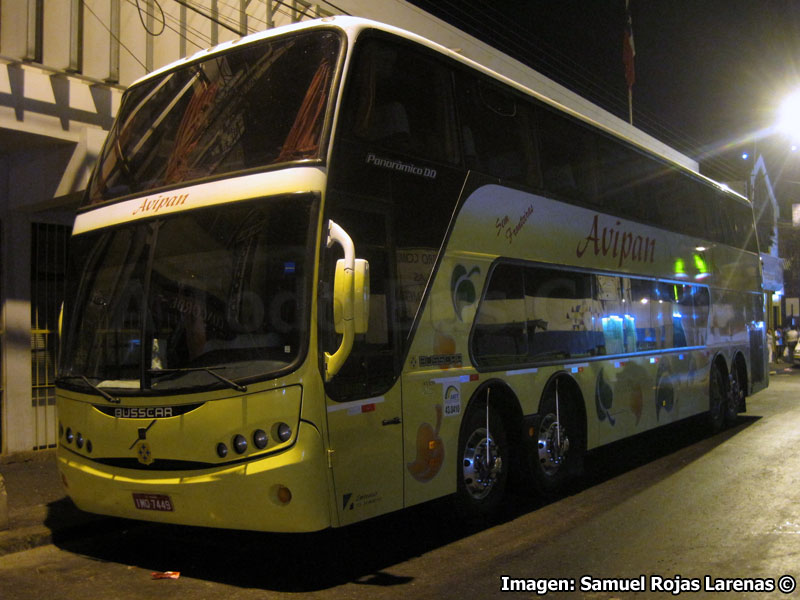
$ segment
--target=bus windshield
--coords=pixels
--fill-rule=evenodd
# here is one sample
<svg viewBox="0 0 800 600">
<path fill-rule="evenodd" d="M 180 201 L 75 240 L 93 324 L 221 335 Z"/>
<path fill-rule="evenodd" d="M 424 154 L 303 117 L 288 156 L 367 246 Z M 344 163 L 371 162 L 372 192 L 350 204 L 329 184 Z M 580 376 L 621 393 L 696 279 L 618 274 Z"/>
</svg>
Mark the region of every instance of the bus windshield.
<svg viewBox="0 0 800 600">
<path fill-rule="evenodd" d="M 68 387 L 112 389 L 129 394 L 225 386 L 240 387 L 243 380 L 272 377 L 292 367 L 304 353 L 307 329 L 308 281 L 312 216 L 318 207 L 314 195 L 284 197 L 216 206 L 75 236 L 71 252 L 82 261 L 71 273 L 64 315 L 60 382 Z"/>
<path fill-rule="evenodd" d="M 86 205 L 91 206 L 119 197 L 141 193 L 214 176 L 286 162 L 320 158 L 322 146 L 322 131 L 340 45 L 340 37 L 334 31 L 318 30 L 266 40 L 203 59 L 148 79 L 126 91 L 118 116 L 106 142 L 86 198 Z"/>
</svg>

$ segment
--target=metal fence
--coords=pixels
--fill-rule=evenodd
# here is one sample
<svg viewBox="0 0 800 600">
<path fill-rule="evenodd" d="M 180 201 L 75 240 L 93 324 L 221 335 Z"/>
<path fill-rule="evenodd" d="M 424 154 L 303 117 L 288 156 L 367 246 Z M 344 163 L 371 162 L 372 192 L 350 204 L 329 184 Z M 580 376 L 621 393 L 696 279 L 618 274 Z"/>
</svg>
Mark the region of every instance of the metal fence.
<svg viewBox="0 0 800 600">
<path fill-rule="evenodd" d="M 57 439 L 57 423 L 55 393 L 56 362 L 58 346 L 58 321 L 60 309 L 64 298 L 66 279 L 67 244 L 70 233 L 69 226 L 35 223 L 32 226 L 31 272 L 31 342 L 32 394 L 35 440 L 33 450 L 55 447 Z"/>
</svg>

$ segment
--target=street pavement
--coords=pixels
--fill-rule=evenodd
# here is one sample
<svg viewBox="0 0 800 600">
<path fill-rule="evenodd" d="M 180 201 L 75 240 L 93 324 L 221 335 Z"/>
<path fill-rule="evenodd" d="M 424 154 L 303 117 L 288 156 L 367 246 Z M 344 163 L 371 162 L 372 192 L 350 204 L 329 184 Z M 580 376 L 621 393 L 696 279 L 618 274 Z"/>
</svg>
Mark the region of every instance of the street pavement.
<svg viewBox="0 0 800 600">
<path fill-rule="evenodd" d="M 0 556 L 54 543 L 62 543 L 82 536 L 97 535 L 110 530 L 124 528 L 124 520 L 89 514 L 77 509 L 65 493 L 56 464 L 54 448 L 42 451 L 21 453 L 0 458 L 0 527 L 2 527 L 5 513 L 8 518 L 8 528 L 0 531 Z M 770 365 L 770 378 L 778 378 L 800 376 L 800 362 L 796 365 L 779 363 Z"/>
</svg>

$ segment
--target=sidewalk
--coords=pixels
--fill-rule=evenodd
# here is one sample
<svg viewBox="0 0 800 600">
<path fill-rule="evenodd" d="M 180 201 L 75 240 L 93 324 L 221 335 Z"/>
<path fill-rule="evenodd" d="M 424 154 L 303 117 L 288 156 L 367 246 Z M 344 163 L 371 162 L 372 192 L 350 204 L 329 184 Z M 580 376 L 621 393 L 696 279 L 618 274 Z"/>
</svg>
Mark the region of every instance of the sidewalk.
<svg viewBox="0 0 800 600">
<path fill-rule="evenodd" d="M 769 372 L 770 376 L 777 375 L 791 374 L 792 375 L 796 374 L 800 374 L 800 360 L 791 365 L 787 362 L 775 363 L 774 362 L 769 364 Z"/>
<path fill-rule="evenodd" d="M 8 529 L 0 531 L 0 556 L 44 545 L 78 535 L 80 531 L 85 531 L 88 524 L 102 521 L 108 518 L 86 513 L 76 508 L 64 491 L 56 465 L 55 450 L 21 453 L 0 458 L 0 525 L 3 520 L 4 510 L 7 506 Z"/>
</svg>

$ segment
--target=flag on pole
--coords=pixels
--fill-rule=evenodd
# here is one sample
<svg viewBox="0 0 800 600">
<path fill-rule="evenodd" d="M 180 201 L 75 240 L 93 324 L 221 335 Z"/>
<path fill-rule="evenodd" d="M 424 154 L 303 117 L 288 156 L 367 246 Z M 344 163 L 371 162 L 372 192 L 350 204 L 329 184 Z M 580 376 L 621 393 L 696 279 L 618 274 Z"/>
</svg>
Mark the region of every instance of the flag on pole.
<svg viewBox="0 0 800 600">
<path fill-rule="evenodd" d="M 623 44 L 623 62 L 625 69 L 625 78 L 629 89 L 633 87 L 635 80 L 634 59 L 635 55 L 635 51 L 632 27 L 632 20 L 629 7 L 629 0 L 625 0 L 625 24 Z"/>
</svg>

